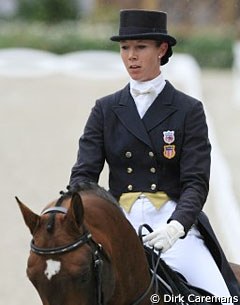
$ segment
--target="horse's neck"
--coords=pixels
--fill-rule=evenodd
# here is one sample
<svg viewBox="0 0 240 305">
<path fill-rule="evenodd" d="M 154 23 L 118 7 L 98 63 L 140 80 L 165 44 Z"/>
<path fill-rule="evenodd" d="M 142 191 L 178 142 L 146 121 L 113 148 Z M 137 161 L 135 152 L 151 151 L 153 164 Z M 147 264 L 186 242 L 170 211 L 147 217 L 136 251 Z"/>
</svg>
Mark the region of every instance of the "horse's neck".
<svg viewBox="0 0 240 305">
<path fill-rule="evenodd" d="M 85 207 L 85 221 L 96 242 L 100 242 L 106 252 L 114 261 L 114 263 L 118 271 L 118 280 L 125 283 L 124 285 L 136 286 L 136 291 L 144 291 L 148 285 L 150 280 L 148 266 L 144 250 L 134 229 L 123 214 L 121 210 L 109 203 L 99 204 L 96 208 L 92 207 L 89 209 Z M 133 284 L 132 277 L 133 274 L 142 275 L 136 277 Z M 127 261 L 127 267 L 125 266 Z"/>
</svg>

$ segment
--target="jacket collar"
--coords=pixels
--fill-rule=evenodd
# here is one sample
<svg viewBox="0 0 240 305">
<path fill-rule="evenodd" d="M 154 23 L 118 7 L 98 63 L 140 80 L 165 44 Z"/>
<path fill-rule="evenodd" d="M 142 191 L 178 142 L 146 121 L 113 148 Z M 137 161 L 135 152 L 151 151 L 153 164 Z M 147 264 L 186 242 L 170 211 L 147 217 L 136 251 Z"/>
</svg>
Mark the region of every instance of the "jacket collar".
<svg viewBox="0 0 240 305">
<path fill-rule="evenodd" d="M 146 129 L 149 131 L 164 121 L 177 110 L 176 106 L 173 105 L 174 93 L 175 90 L 173 86 L 168 82 L 166 82 L 166 84 L 164 88 L 150 107 L 142 119 Z"/>
<path fill-rule="evenodd" d="M 153 148 L 151 142 L 148 132 L 155 127 L 160 124 L 165 120 L 178 109 L 172 105 L 174 93 L 174 88 L 168 81 L 163 90 L 156 99 L 147 111 L 142 120 L 140 118 L 138 114 L 136 106 L 132 97 L 129 90 L 129 84 L 120 92 L 120 96 L 117 105 L 113 106 L 113 110 L 123 124 L 131 133 L 142 141 L 150 147 Z"/>
</svg>

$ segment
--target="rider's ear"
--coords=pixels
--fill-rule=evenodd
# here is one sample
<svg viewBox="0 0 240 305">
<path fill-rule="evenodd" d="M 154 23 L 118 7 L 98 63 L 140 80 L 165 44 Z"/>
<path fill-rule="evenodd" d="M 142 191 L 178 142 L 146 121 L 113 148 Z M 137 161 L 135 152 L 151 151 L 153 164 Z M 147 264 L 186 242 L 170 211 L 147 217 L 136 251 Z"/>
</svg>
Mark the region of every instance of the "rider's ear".
<svg viewBox="0 0 240 305">
<path fill-rule="evenodd" d="M 164 55 L 165 57 L 166 52 L 167 54 L 168 47 L 168 43 L 164 42 L 163 41 L 159 47 L 159 56 L 160 60 Z"/>
</svg>

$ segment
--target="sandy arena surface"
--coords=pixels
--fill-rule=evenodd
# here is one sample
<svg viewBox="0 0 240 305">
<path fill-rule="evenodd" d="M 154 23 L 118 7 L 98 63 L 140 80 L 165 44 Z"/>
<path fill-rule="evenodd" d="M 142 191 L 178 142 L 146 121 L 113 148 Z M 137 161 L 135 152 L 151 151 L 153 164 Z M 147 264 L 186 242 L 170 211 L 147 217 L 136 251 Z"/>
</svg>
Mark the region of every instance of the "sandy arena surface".
<svg viewBox="0 0 240 305">
<path fill-rule="evenodd" d="M 11 67 L 4 66 L 0 53 L 0 128 L 1 147 L 0 151 L 1 167 L 0 176 L 2 188 L 1 218 L 0 225 L 1 235 L 0 268 L 1 272 L 0 299 L 0 305 L 41 305 L 40 299 L 25 275 L 26 263 L 29 251 L 30 233 L 25 226 L 15 201 L 14 196 L 18 197 L 37 213 L 50 201 L 58 196 L 60 190 L 64 189 L 68 182 L 71 167 L 75 161 L 78 143 L 78 139 L 90 110 L 97 98 L 115 91 L 124 85 L 127 80 L 126 74 L 113 72 L 112 77 L 105 73 L 103 68 L 103 78 L 98 66 L 98 77 L 89 69 L 89 74 L 60 73 L 59 70 L 52 73 L 24 75 L 11 73 Z M 214 137 L 213 141 L 221 155 L 217 160 L 215 175 L 212 179 L 213 186 L 206 207 L 212 222 L 230 260 L 240 263 L 240 257 L 236 257 L 235 245 L 228 243 L 229 238 L 223 232 L 228 231 L 237 238 L 239 234 L 239 224 L 233 222 L 238 218 L 239 210 L 232 202 L 239 204 L 240 200 L 240 166 L 239 157 L 240 103 L 233 102 L 233 75 L 231 71 L 202 71 L 200 77 L 201 94 L 209 117 L 210 127 Z M 224 204 L 218 203 L 223 199 L 231 213 L 226 215 Z M 106 170 L 100 182 L 106 186 Z M 78 70 L 72 61 L 72 69 Z M 235 243 L 240 244 L 239 239 Z"/>
</svg>

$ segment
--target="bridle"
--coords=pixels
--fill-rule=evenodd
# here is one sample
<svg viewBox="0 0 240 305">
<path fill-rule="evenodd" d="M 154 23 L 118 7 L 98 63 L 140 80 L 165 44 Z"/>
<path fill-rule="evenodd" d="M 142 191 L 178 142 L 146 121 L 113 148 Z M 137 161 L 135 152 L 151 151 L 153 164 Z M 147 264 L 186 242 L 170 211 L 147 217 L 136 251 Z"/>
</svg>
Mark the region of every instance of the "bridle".
<svg viewBox="0 0 240 305">
<path fill-rule="evenodd" d="M 45 248 L 36 246 L 33 239 L 30 244 L 30 247 L 33 252 L 38 255 L 55 255 L 68 253 L 77 249 L 85 244 L 89 245 L 91 249 L 93 258 L 94 273 L 96 277 L 97 289 L 97 305 L 105 305 L 104 298 L 102 287 L 102 279 L 103 257 L 103 249 L 101 244 L 95 242 L 90 232 L 85 229 L 85 233 L 79 237 L 76 241 L 62 246 L 57 247 Z M 66 214 L 68 209 L 61 207 L 56 206 L 47 209 L 43 211 L 42 215 L 50 213 L 61 213 Z"/>
<path fill-rule="evenodd" d="M 56 255 L 68 253 L 77 249 L 85 244 L 89 244 L 92 251 L 94 271 L 96 277 L 97 291 L 97 305 L 105 305 L 104 296 L 102 286 L 102 278 L 103 262 L 104 264 L 103 257 L 103 249 L 101 244 L 95 242 L 90 232 L 85 229 L 85 233 L 80 236 L 77 240 L 71 243 L 61 246 L 57 247 L 45 248 L 36 246 L 33 239 L 31 240 L 30 247 L 35 254 L 44 256 L 47 255 Z M 153 288 L 154 284 L 156 284 L 156 271 L 159 264 L 160 258 L 159 254 L 159 258 L 155 266 L 151 281 L 148 287 L 144 293 L 136 300 L 129 305 L 137 305 L 141 303 L 147 296 Z M 59 206 L 55 206 L 47 209 L 43 211 L 41 215 L 44 215 L 50 213 L 60 213 L 65 214 L 67 213 L 67 209 L 63 207 Z"/>
<path fill-rule="evenodd" d="M 70 252 L 87 243 L 91 240 L 92 242 L 92 236 L 90 232 L 86 231 L 83 235 L 81 235 L 79 239 L 69 244 L 63 246 L 50 248 L 44 248 L 38 247 L 34 244 L 34 240 L 32 239 L 30 246 L 31 246 L 31 250 L 35 253 L 41 255 L 52 255 L 63 254 L 69 252 Z M 67 213 L 67 209 L 62 207 L 54 207 L 46 210 L 40 215 L 42 215 L 50 213 L 61 213 L 65 214 Z"/>
</svg>

